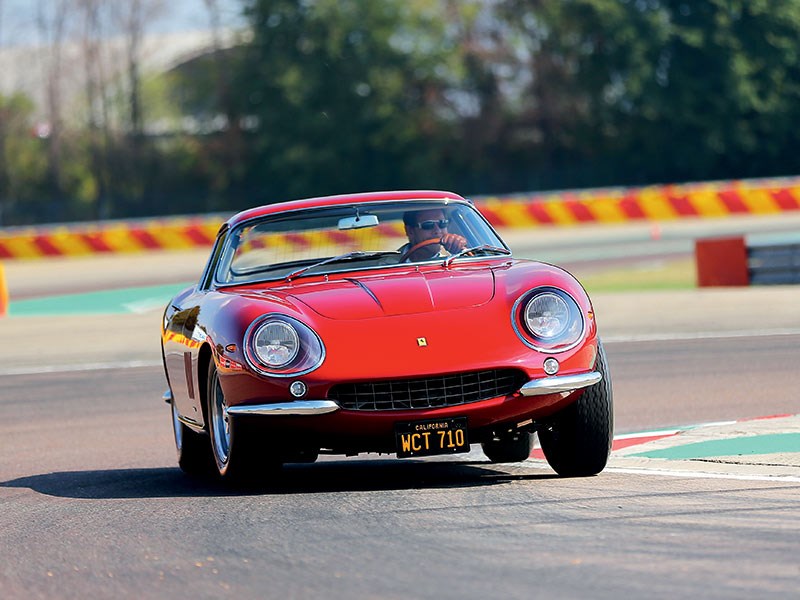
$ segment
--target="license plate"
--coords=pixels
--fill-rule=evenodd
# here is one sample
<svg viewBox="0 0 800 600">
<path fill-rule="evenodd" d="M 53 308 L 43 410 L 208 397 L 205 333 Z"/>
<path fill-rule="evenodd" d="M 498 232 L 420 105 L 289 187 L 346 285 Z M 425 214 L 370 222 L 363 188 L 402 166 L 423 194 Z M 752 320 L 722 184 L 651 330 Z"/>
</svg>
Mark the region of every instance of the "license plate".
<svg viewBox="0 0 800 600">
<path fill-rule="evenodd" d="M 470 450 L 469 445 L 466 416 L 453 418 L 395 423 L 397 457 L 401 458 L 467 452 Z"/>
</svg>

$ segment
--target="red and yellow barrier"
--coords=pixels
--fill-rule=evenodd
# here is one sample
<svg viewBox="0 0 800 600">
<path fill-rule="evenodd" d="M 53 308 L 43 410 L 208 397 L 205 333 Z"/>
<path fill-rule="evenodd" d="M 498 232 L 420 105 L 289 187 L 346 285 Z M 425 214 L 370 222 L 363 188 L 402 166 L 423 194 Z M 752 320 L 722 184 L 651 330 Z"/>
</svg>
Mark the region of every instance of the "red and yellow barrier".
<svg viewBox="0 0 800 600">
<path fill-rule="evenodd" d="M 568 192 L 526 194 L 475 198 L 476 204 L 493 225 L 499 227 L 528 227 L 572 226 L 584 224 L 610 224 L 640 221 L 665 221 L 686 218 L 721 218 L 737 215 L 766 215 L 800 210 L 800 177 L 774 180 L 752 180 L 659 186 L 640 188 L 602 189 Z M 224 217 L 207 217 L 162 219 L 138 222 L 118 222 L 81 226 L 60 226 L 41 228 L 0 230 L 0 260 L 57 256 L 73 256 L 108 253 L 126 253 L 150 250 L 176 250 L 211 246 Z M 302 245 L 304 241 L 300 235 L 295 243 Z"/>
<path fill-rule="evenodd" d="M 5 279 L 4 269 L 2 263 L 0 263 L 0 317 L 4 316 L 7 312 L 9 301 L 8 291 Z"/>
<path fill-rule="evenodd" d="M 741 214 L 764 215 L 800 210 L 800 178 L 777 180 L 759 180 L 659 186 L 634 189 L 591 190 L 551 194 L 539 194 L 505 197 L 487 197 L 478 202 L 481 210 L 495 226 L 508 227 L 565 226 L 590 223 L 609 224 L 637 221 L 665 221 L 686 218 L 718 218 Z"/>
<path fill-rule="evenodd" d="M 43 228 L 0 230 L 0 259 L 53 257 L 58 256 L 75 256 L 110 253 L 131 253 L 149 250 L 181 250 L 211 246 L 224 219 L 219 217 L 161 219 L 138 222 L 115 222 L 82 226 L 59 226 Z"/>
</svg>

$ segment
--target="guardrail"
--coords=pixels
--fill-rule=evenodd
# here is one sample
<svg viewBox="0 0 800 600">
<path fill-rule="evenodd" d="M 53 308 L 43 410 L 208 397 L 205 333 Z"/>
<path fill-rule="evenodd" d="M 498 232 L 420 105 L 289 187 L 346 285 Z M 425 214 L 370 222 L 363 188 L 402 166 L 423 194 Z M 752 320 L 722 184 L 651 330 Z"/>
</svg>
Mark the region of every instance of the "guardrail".
<svg viewBox="0 0 800 600">
<path fill-rule="evenodd" d="M 748 247 L 748 269 L 751 285 L 790 284 L 800 284 L 800 241 L 796 243 L 780 244 L 768 244 L 756 245 Z"/>
<path fill-rule="evenodd" d="M 748 242 L 744 236 L 696 240 L 695 247 L 698 287 L 732 286 L 800 284 L 800 240 L 781 242 Z"/>
<path fill-rule="evenodd" d="M 792 178 L 696 183 L 635 188 L 614 188 L 477 197 L 475 203 L 494 226 L 527 228 L 650 221 L 669 221 L 687 218 L 718 218 L 744 214 L 765 215 L 800 210 L 800 177 Z M 0 260 L 107 253 L 137 252 L 156 249 L 186 249 L 209 246 L 213 241 L 219 226 L 228 215 L 205 215 L 201 216 L 26 228 L 0 229 Z"/>
</svg>

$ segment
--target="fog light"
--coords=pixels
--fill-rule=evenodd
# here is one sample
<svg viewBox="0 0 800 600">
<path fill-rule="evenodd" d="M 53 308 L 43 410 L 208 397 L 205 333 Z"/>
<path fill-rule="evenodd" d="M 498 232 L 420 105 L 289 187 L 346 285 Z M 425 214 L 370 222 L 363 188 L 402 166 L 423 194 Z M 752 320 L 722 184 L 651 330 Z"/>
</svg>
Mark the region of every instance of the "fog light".
<svg viewBox="0 0 800 600">
<path fill-rule="evenodd" d="M 559 362 L 554 358 L 550 357 L 545 360 L 543 365 L 545 373 L 548 375 L 554 375 L 558 372 L 559 368 Z"/>
<path fill-rule="evenodd" d="M 307 388 L 306 384 L 301 381 L 294 381 L 290 386 L 290 392 L 293 396 L 298 398 L 303 396 L 306 394 Z"/>
</svg>

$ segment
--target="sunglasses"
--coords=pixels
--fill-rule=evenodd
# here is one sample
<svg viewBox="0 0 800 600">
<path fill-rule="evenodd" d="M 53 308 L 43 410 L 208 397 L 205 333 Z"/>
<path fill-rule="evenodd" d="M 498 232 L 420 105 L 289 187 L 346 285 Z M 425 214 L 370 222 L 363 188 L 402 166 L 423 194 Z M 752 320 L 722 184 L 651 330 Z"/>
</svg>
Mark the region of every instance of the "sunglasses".
<svg viewBox="0 0 800 600">
<path fill-rule="evenodd" d="M 433 230 L 437 225 L 439 229 L 443 229 L 447 227 L 449 223 L 449 219 L 442 219 L 438 220 L 426 220 L 416 224 L 416 227 L 425 230 Z"/>
</svg>

